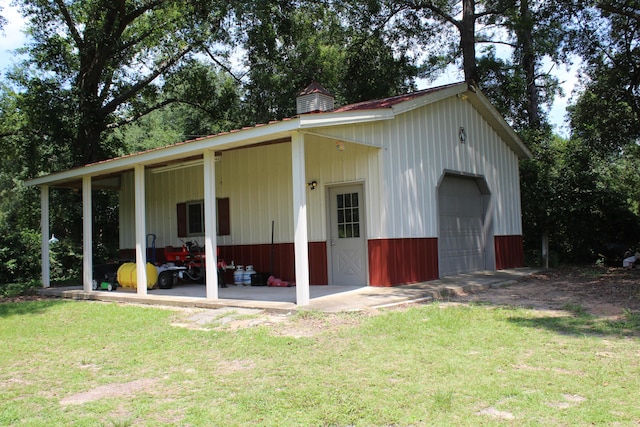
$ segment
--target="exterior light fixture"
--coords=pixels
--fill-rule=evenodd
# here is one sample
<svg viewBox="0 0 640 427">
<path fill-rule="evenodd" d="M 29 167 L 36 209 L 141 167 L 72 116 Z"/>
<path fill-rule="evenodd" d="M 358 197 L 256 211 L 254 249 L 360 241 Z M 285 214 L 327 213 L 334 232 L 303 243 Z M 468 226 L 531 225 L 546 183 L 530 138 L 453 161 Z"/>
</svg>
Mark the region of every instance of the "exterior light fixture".
<svg viewBox="0 0 640 427">
<path fill-rule="evenodd" d="M 466 141 L 466 133 L 464 127 L 460 127 L 459 130 L 458 134 L 460 143 L 464 144 Z"/>
<path fill-rule="evenodd" d="M 316 180 L 310 181 L 312 182 L 307 183 L 307 186 L 312 190 L 316 189 L 317 185 L 318 184 Z"/>
</svg>

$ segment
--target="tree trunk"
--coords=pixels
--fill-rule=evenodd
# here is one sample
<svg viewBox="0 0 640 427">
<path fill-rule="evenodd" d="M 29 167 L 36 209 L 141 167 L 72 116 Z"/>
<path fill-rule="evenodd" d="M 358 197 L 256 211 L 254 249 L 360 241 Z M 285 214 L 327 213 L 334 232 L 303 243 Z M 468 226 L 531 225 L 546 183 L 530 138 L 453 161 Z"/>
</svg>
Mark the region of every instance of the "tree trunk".
<svg viewBox="0 0 640 427">
<path fill-rule="evenodd" d="M 476 62 L 475 41 L 475 0 L 463 0 L 463 14 L 459 29 L 461 38 L 460 44 L 463 56 L 463 67 L 465 79 L 468 82 L 476 82 L 477 84 L 478 79 Z"/>
<path fill-rule="evenodd" d="M 526 83 L 527 105 L 527 111 L 529 126 L 534 129 L 539 129 L 541 124 L 540 120 L 539 105 L 539 95 L 536 83 L 536 61 L 535 50 L 533 44 L 533 28 L 534 24 L 529 4 L 529 0 L 521 0 L 520 5 L 520 17 L 521 21 L 518 33 L 519 44 L 522 50 L 522 65 L 525 75 Z"/>
<path fill-rule="evenodd" d="M 542 264 L 543 268 L 548 269 L 549 267 L 549 236 L 547 231 L 544 231 L 542 237 L 542 245 L 541 250 Z"/>
<path fill-rule="evenodd" d="M 76 83 L 79 96 L 78 113 L 81 120 L 78 124 L 75 144 L 76 162 L 81 162 L 77 166 L 104 160 L 106 154 L 102 148 L 101 135 L 106 128 L 106 119 L 103 102 L 100 98 L 100 91 L 101 85 L 108 81 L 107 72 L 109 62 L 115 55 L 111 38 L 117 38 L 108 34 L 103 38 L 97 37 L 98 31 L 92 31 L 88 28 L 85 32 L 85 41 L 79 47 L 80 68 Z M 107 21 L 116 21 L 115 11 L 111 10 Z"/>
<path fill-rule="evenodd" d="M 84 95 L 79 104 L 79 115 L 80 119 L 78 124 L 74 150 L 75 154 L 75 166 L 81 166 L 85 164 L 93 163 L 100 160 L 104 160 L 105 154 L 100 142 L 102 133 L 106 127 L 101 107 L 97 99 L 90 95 Z"/>
</svg>

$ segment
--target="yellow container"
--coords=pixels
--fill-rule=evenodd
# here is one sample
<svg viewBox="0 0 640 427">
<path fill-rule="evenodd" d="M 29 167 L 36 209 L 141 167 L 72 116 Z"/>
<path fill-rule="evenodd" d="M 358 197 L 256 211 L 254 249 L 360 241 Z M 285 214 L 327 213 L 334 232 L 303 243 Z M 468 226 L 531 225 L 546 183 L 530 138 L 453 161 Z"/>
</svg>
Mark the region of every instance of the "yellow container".
<svg viewBox="0 0 640 427">
<path fill-rule="evenodd" d="M 117 272 L 117 280 L 121 287 L 137 289 L 137 274 L 136 263 L 124 263 L 119 268 Z M 150 263 L 146 263 L 147 285 L 147 289 L 153 289 L 157 283 L 158 275 L 156 268 Z"/>
</svg>

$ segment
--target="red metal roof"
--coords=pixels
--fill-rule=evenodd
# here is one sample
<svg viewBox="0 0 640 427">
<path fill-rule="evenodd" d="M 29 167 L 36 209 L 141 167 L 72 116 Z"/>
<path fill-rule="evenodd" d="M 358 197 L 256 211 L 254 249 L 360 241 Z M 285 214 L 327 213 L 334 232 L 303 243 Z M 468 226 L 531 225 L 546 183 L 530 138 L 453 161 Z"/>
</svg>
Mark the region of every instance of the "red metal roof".
<svg viewBox="0 0 640 427">
<path fill-rule="evenodd" d="M 391 97 L 377 100 L 365 101 L 358 103 L 346 105 L 333 110 L 330 112 L 342 112 L 364 110 L 369 110 L 386 108 L 390 108 L 397 104 L 422 96 L 426 94 L 435 92 L 460 84 L 458 83 L 454 83 L 448 85 L 440 86 Z"/>
<path fill-rule="evenodd" d="M 308 95 L 316 93 L 327 95 L 333 97 L 335 96 L 332 94 L 326 89 L 321 85 L 318 82 L 314 81 L 307 87 L 300 92 L 299 92 L 297 96 L 301 96 Z"/>
<path fill-rule="evenodd" d="M 384 109 L 393 107 L 395 105 L 427 94 L 439 91 L 460 83 L 451 84 L 395 96 L 378 100 L 366 101 L 347 105 L 323 113 L 345 112 L 364 110 Z M 267 124 L 262 123 L 244 127 L 241 129 L 235 129 L 228 131 L 178 142 L 166 146 L 156 147 L 138 152 L 123 155 L 115 158 L 102 160 L 84 166 L 89 166 L 93 164 L 98 164 L 112 161 L 118 159 L 159 150 L 169 147 L 182 145 L 227 134 L 231 134 L 263 126 L 291 120 L 293 119 L 288 117 L 278 120 L 269 121 Z M 313 82 L 298 95 L 300 96 L 315 93 L 323 93 L 332 96 L 328 91 L 317 82 Z M 311 114 L 324 114 L 321 112 L 314 112 Z"/>
</svg>

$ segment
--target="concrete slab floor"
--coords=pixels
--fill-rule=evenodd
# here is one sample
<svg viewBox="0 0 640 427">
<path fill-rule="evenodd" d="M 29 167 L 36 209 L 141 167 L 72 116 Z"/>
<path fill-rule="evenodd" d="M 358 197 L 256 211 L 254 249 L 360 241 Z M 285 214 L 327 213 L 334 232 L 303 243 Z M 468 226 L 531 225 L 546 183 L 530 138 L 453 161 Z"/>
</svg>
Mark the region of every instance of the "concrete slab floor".
<svg viewBox="0 0 640 427">
<path fill-rule="evenodd" d="M 302 309 L 308 309 L 329 312 L 352 311 L 384 307 L 421 301 L 445 298 L 450 292 L 475 292 L 516 282 L 541 270 L 529 268 L 521 268 L 499 271 L 488 271 L 450 276 L 437 280 L 393 287 L 351 286 L 319 285 L 310 287 L 310 304 L 306 306 L 296 306 L 296 287 L 237 286 L 233 285 L 218 289 L 218 299 L 205 299 L 205 286 L 201 284 L 180 284 L 171 289 L 162 290 L 158 289 L 148 291 L 147 295 L 139 296 L 135 289 L 120 288 L 115 292 L 101 291 L 84 292 L 80 286 L 63 288 L 44 288 L 39 291 L 43 295 L 65 298 L 140 303 L 148 304 L 208 308 L 234 307 L 286 313 Z"/>
</svg>

